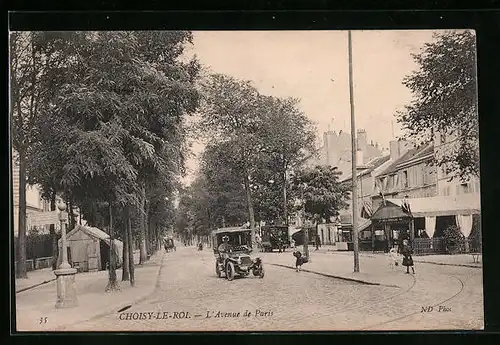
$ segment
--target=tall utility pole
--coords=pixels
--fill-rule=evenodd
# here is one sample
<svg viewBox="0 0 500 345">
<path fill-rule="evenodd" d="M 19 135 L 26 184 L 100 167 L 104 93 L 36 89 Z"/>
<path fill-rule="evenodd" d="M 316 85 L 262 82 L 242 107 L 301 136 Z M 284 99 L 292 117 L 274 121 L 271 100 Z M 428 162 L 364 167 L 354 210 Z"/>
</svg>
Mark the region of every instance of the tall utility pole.
<svg viewBox="0 0 500 345">
<path fill-rule="evenodd" d="M 352 56 L 352 46 L 351 29 L 348 32 L 348 45 L 349 67 L 349 87 L 350 93 L 351 127 L 352 151 L 352 192 L 352 232 L 353 240 L 354 262 L 354 272 L 359 272 L 359 255 L 358 232 L 358 221 L 357 196 L 358 198 L 357 189 L 357 154 L 356 132 L 354 110 L 353 87 L 353 79 Z"/>
</svg>

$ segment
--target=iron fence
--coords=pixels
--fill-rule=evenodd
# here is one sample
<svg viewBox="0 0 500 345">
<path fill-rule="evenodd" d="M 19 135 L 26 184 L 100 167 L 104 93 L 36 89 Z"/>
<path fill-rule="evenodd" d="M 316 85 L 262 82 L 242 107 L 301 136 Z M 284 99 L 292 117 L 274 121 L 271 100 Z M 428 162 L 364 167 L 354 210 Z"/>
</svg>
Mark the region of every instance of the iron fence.
<svg viewBox="0 0 500 345">
<path fill-rule="evenodd" d="M 477 240 L 473 239 L 462 239 L 462 240 L 452 244 L 446 242 L 445 238 L 440 237 L 436 238 L 420 238 L 414 239 L 412 247 L 413 249 L 414 255 L 441 254 L 464 254 L 481 253 L 482 249 L 480 244 Z"/>
<path fill-rule="evenodd" d="M 445 243 L 444 238 L 415 238 L 412 245 L 414 255 L 440 254 L 446 254 L 447 252 Z"/>
</svg>

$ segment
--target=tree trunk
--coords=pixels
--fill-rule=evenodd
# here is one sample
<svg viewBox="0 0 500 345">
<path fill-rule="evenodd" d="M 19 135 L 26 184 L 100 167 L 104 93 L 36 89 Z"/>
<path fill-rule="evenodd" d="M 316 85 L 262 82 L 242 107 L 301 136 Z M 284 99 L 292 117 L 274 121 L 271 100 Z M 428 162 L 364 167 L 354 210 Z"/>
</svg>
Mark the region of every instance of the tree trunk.
<svg viewBox="0 0 500 345">
<path fill-rule="evenodd" d="M 70 229 L 69 227 L 68 232 L 72 230 L 73 230 L 76 225 L 75 216 L 73 206 L 73 204 L 71 200 L 69 202 L 69 208 L 70 224 L 69 222 Z"/>
<path fill-rule="evenodd" d="M 57 234 L 55 230 L 55 224 L 50 224 L 49 230 L 52 240 L 52 269 L 55 270 L 57 269 L 58 253 L 58 241 Z M 56 209 L 56 193 L 54 189 L 51 194 L 50 207 L 51 211 L 55 211 Z"/>
<path fill-rule="evenodd" d="M 129 249 L 128 254 L 129 268 L 130 282 L 131 286 L 134 286 L 135 282 L 134 265 L 134 248 L 133 243 L 134 239 L 132 233 L 132 224 L 130 214 L 130 208 L 128 213 L 127 211 L 127 223 L 128 241 L 128 245 Z"/>
<path fill-rule="evenodd" d="M 17 265 L 16 278 L 28 278 L 27 274 L 26 259 L 26 183 L 26 164 L 25 160 L 26 158 L 23 150 L 18 150 L 19 158 L 19 202 L 18 207 L 19 211 L 18 218 L 18 237 L 17 260 Z"/>
<path fill-rule="evenodd" d="M 284 221 L 284 225 L 287 226 L 288 226 L 288 219 L 287 200 L 287 186 L 286 173 L 286 169 L 283 174 L 283 206 L 284 214 L 283 212 Z"/>
<path fill-rule="evenodd" d="M 130 277 L 129 272 L 129 249 L 128 230 L 130 219 L 128 215 L 128 206 L 125 206 L 124 211 L 124 221 L 125 219 L 123 230 L 123 250 L 122 257 L 123 255 L 122 261 L 123 265 L 122 270 L 122 281 L 129 281 Z"/>
<path fill-rule="evenodd" d="M 255 247 L 255 221 L 254 210 L 252 200 L 251 192 L 249 183 L 248 178 L 245 178 L 245 185 L 244 183 L 248 210 L 249 218 L 251 233 L 252 247 Z"/>
<path fill-rule="evenodd" d="M 113 221 L 113 207 L 111 201 L 109 204 L 109 242 L 110 240 L 109 247 L 109 281 L 107 286 L 105 290 L 106 292 L 119 290 L 119 287 L 117 281 L 116 269 L 115 250 L 114 236 Z"/>
<path fill-rule="evenodd" d="M 145 200 L 145 233 L 146 247 L 146 251 L 148 255 L 148 256 L 152 254 L 151 249 L 151 229 L 149 219 L 149 214 L 150 204 L 149 200 Z"/>
<path fill-rule="evenodd" d="M 140 234 L 139 232 L 140 238 L 140 259 L 139 264 L 144 264 L 147 260 L 146 235 L 145 222 L 145 188 L 143 184 L 141 192 L 141 201 L 139 213 L 139 228 Z"/>
<path fill-rule="evenodd" d="M 154 252 L 158 251 L 159 249 L 158 242 L 159 244 L 159 235 L 158 224 L 156 221 L 153 230 L 154 228 L 154 243 L 153 241 L 154 248 Z"/>
</svg>

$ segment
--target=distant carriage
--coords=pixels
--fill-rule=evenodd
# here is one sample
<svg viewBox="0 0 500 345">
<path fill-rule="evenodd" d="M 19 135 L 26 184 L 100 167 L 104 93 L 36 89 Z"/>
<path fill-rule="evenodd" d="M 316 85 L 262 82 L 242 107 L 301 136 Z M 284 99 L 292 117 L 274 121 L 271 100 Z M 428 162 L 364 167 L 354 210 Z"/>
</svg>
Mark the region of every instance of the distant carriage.
<svg viewBox="0 0 500 345">
<path fill-rule="evenodd" d="M 176 247 L 172 238 L 166 238 L 164 242 L 164 247 L 167 253 L 171 251 L 176 251 Z"/>
</svg>

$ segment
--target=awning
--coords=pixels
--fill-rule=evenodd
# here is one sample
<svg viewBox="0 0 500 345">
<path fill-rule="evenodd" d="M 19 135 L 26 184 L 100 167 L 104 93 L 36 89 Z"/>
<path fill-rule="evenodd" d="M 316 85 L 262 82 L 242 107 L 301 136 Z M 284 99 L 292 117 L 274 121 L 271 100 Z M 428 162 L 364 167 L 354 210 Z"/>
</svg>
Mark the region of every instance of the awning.
<svg viewBox="0 0 500 345">
<path fill-rule="evenodd" d="M 479 214 L 481 209 L 480 202 L 480 197 L 479 193 L 468 193 L 455 196 L 441 196 L 422 198 L 410 198 L 406 199 L 410 206 L 411 214 L 415 217 L 444 216 L 457 215 L 464 215 Z M 404 199 L 387 199 L 387 201 L 401 208 Z M 371 219 L 373 219 L 381 209 L 380 207 Z"/>
<path fill-rule="evenodd" d="M 360 218 L 358 220 L 358 227 L 357 225 L 358 230 L 357 231 L 359 232 L 364 230 L 372 224 L 372 222 L 370 219 L 366 219 Z M 348 224 L 342 224 L 341 226 L 342 228 L 347 227 L 353 228 L 352 227 L 352 223 Z"/>
<path fill-rule="evenodd" d="M 408 219 L 411 217 L 401 209 L 401 204 L 387 200 L 386 203 L 381 205 L 374 213 L 371 218 L 372 221 L 386 220 L 393 219 Z M 390 200 L 395 200 L 394 198 Z"/>
</svg>

